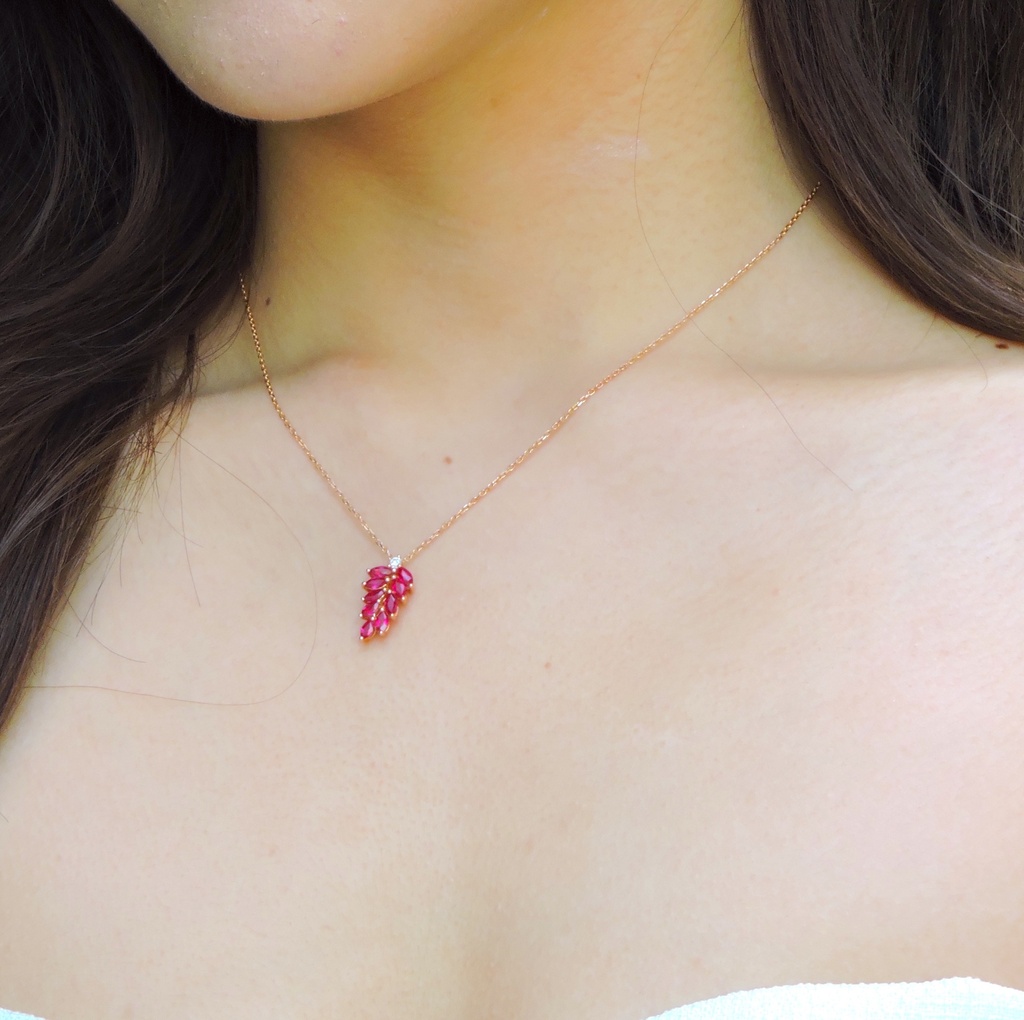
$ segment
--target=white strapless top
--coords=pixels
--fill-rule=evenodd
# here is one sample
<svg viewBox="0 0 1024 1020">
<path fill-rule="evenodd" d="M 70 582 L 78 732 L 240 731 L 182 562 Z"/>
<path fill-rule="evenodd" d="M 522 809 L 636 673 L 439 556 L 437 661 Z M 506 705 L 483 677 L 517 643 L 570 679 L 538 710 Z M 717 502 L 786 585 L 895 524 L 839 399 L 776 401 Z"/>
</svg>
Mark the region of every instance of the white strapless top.
<svg viewBox="0 0 1024 1020">
<path fill-rule="evenodd" d="M 918 983 L 860 984 L 799 984 L 735 992 L 672 1009 L 648 1020 L 1024 1020 L 1024 992 L 970 978 L 951 978 Z M 34 1016 L 0 1009 L 0 1020 L 41 1020 Z"/>
</svg>

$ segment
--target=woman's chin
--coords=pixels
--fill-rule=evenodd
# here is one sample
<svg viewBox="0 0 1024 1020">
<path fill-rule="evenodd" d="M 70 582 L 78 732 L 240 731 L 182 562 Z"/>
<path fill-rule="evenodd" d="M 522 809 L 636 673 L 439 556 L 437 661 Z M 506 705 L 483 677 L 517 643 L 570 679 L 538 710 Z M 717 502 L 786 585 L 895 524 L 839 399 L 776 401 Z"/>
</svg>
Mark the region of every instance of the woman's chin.
<svg viewBox="0 0 1024 1020">
<path fill-rule="evenodd" d="M 401 70 L 392 64 L 390 70 L 379 60 L 372 66 L 338 53 L 316 53 L 314 47 L 308 47 L 304 63 L 287 54 L 279 56 L 265 52 L 258 58 L 174 61 L 168 58 L 169 66 L 188 88 L 204 101 L 228 114 L 247 119 L 271 122 L 309 120 L 346 112 L 367 105 L 401 90 L 415 79 L 394 73 Z"/>
<path fill-rule="evenodd" d="M 296 4 L 291 0 L 189 0 L 161 17 L 143 0 L 115 0 L 189 89 L 206 102 L 234 116 L 265 121 L 289 121 L 315 119 L 353 110 L 408 89 L 458 63 L 513 15 L 526 0 L 390 0 L 387 12 L 341 0 Z"/>
<path fill-rule="evenodd" d="M 311 88 L 296 87 L 294 82 L 277 84 L 265 81 L 225 80 L 222 76 L 202 75 L 180 76 L 189 89 L 205 102 L 230 115 L 263 122 L 289 122 L 311 120 L 343 113 L 366 105 L 387 94 L 386 90 L 377 95 L 373 90 L 353 87 L 315 90 Z"/>
</svg>

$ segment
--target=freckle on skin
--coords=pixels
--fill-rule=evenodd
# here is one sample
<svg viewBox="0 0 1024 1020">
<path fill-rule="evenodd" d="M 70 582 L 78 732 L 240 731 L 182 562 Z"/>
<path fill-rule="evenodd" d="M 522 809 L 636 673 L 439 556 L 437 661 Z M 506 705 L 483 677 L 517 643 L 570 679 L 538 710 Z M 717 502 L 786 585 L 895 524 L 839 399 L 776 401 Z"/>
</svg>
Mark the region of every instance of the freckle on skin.
<svg viewBox="0 0 1024 1020">
<path fill-rule="evenodd" d="M 995 345 L 997 348 L 1002 349 L 1008 349 L 1009 345 L 1008 343 L 1000 342 Z"/>
<path fill-rule="evenodd" d="M 448 465 L 452 464 L 452 458 L 449 456 L 445 456 L 444 459 L 444 463 Z"/>
<path fill-rule="evenodd" d="M 265 306 L 269 306 L 271 303 L 271 297 L 268 296 L 265 300 Z"/>
</svg>

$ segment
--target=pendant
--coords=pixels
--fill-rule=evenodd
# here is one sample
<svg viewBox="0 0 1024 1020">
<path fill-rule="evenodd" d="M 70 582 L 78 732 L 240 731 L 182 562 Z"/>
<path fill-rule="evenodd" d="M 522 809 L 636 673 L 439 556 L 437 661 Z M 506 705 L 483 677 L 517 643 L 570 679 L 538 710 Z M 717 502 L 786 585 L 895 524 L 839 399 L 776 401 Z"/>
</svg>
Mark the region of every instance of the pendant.
<svg viewBox="0 0 1024 1020">
<path fill-rule="evenodd" d="M 412 592 L 413 576 L 409 570 L 402 565 L 400 557 L 393 557 L 388 565 L 370 568 L 364 586 L 364 603 L 361 615 L 360 639 L 364 641 L 386 636 L 402 605 Z"/>
</svg>

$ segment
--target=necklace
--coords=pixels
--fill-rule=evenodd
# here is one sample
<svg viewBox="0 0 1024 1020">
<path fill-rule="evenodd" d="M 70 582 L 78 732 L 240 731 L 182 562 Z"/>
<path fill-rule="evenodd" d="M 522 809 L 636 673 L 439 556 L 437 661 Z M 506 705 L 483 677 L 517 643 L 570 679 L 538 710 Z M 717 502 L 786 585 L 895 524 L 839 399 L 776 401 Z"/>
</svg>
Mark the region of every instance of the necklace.
<svg viewBox="0 0 1024 1020">
<path fill-rule="evenodd" d="M 363 605 L 360 615 L 359 637 L 363 642 L 384 637 L 390 630 L 401 608 L 412 593 L 414 581 L 408 565 L 541 448 L 594 396 L 610 383 L 661 346 L 683 328 L 699 313 L 759 262 L 786 236 L 809 205 L 820 186 L 818 182 L 776 237 L 678 321 L 586 391 L 540 436 L 499 474 L 410 552 L 403 556 L 393 554 L 333 480 L 287 417 L 276 396 L 265 360 L 244 277 L 240 277 L 241 291 L 257 357 L 266 389 L 275 411 L 311 463 L 365 534 L 371 539 L 387 561 L 386 565 L 371 567 L 363 584 Z"/>
</svg>

